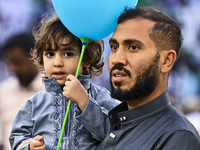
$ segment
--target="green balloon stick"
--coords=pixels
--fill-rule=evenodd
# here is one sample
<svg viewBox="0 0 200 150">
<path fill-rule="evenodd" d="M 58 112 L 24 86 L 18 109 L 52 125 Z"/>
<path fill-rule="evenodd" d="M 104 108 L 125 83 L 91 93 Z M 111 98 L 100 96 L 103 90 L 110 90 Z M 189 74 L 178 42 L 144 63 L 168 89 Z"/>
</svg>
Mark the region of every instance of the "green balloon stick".
<svg viewBox="0 0 200 150">
<path fill-rule="evenodd" d="M 77 78 L 78 76 L 82 61 L 85 49 L 87 44 L 93 40 L 87 38 L 81 37 L 80 38 L 80 39 L 82 43 L 82 49 L 81 54 L 80 56 L 78 65 L 75 76 Z M 57 150 L 59 150 L 62 139 L 63 134 L 65 126 L 67 119 L 68 114 L 71 103 L 71 99 L 70 101 L 69 99 L 67 109 L 65 115 L 64 121 L 63 122 L 62 129 L 60 135 L 59 141 L 58 143 Z"/>
</svg>

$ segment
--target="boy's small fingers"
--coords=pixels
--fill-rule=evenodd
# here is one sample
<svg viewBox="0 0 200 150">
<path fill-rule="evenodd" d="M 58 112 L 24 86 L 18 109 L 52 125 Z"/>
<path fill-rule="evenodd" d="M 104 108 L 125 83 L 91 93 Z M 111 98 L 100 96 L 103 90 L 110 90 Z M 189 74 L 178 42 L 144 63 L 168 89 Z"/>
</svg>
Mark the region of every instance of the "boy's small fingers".
<svg viewBox="0 0 200 150">
<path fill-rule="evenodd" d="M 65 86 L 69 85 L 70 81 L 65 81 Z"/>
<path fill-rule="evenodd" d="M 41 141 L 45 142 L 43 141 L 44 139 L 44 137 L 42 137 L 38 140 Z"/>
<path fill-rule="evenodd" d="M 37 136 L 32 139 L 34 140 L 43 141 L 44 137 L 43 137 L 39 135 L 37 135 Z"/>
<path fill-rule="evenodd" d="M 63 88 L 63 91 L 66 91 L 67 90 L 67 86 L 66 84 Z"/>
<path fill-rule="evenodd" d="M 74 75 L 70 74 L 67 76 L 67 81 L 70 81 L 74 79 L 75 78 L 76 78 Z"/>
</svg>

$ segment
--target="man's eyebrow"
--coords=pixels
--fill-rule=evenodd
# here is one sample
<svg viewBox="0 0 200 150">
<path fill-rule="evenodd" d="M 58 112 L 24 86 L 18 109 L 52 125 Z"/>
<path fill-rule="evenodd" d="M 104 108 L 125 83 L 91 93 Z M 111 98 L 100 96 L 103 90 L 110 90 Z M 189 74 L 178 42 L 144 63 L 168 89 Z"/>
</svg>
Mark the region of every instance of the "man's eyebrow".
<svg viewBox="0 0 200 150">
<path fill-rule="evenodd" d="M 127 39 L 123 41 L 123 43 L 128 44 L 134 43 L 140 45 L 142 47 L 144 47 L 144 45 L 141 41 L 134 39 Z M 109 43 L 114 43 L 118 44 L 117 40 L 111 38 L 109 41 Z"/>
<path fill-rule="evenodd" d="M 145 46 L 144 45 L 141 41 L 134 39 L 128 39 L 124 40 L 125 45 L 126 44 L 135 43 L 141 46 Z"/>
<path fill-rule="evenodd" d="M 109 41 L 109 43 L 118 43 L 117 40 L 111 38 Z"/>
</svg>

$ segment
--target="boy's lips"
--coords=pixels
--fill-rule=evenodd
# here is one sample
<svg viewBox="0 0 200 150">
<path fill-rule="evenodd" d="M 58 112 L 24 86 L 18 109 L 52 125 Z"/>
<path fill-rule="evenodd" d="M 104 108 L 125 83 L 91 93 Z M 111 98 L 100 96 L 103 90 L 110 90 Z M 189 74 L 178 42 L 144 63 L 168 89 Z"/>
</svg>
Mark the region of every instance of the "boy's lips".
<svg viewBox="0 0 200 150">
<path fill-rule="evenodd" d="M 64 78 L 66 74 L 64 72 L 58 71 L 59 72 L 54 72 L 53 75 L 56 79 L 60 79 Z"/>
</svg>

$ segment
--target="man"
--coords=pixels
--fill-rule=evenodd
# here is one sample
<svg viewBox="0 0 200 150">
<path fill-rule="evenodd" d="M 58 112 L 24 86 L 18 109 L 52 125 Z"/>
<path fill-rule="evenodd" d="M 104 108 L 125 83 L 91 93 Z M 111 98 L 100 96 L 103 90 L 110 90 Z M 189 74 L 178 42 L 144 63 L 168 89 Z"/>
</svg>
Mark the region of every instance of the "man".
<svg viewBox="0 0 200 150">
<path fill-rule="evenodd" d="M 10 70 L 12 70 L 13 74 L 3 81 L 0 85 L 0 115 L 2 127 L 1 131 L 2 131 L 1 139 L 0 144 L 2 144 L 5 150 L 11 149 L 8 138 L 10 133 L 13 121 L 19 110 L 23 106 L 27 100 L 33 96 L 36 92 L 44 90 L 44 86 L 42 82 L 42 78 L 41 78 L 37 68 L 33 61 L 29 59 L 30 55 L 29 54 L 31 49 L 34 45 L 34 39 L 32 35 L 25 33 L 20 33 L 22 34 L 15 35 L 7 39 L 2 49 L 3 57 Z"/>
<path fill-rule="evenodd" d="M 175 108 L 171 105 L 167 91 L 167 86 L 169 73 L 176 59 L 179 54 L 182 42 L 182 38 L 181 31 L 177 23 L 166 15 L 159 11 L 152 8 L 137 8 L 135 9 L 126 9 L 124 13 L 118 18 L 118 24 L 110 40 L 111 53 L 109 57 L 109 65 L 111 85 L 111 93 L 113 97 L 122 101 L 122 103 L 109 112 L 110 121 L 111 125 L 114 129 L 104 140 L 97 149 L 100 150 L 128 150 L 132 149 L 137 150 L 200 150 L 200 139 L 196 130 L 190 122 Z"/>
</svg>

